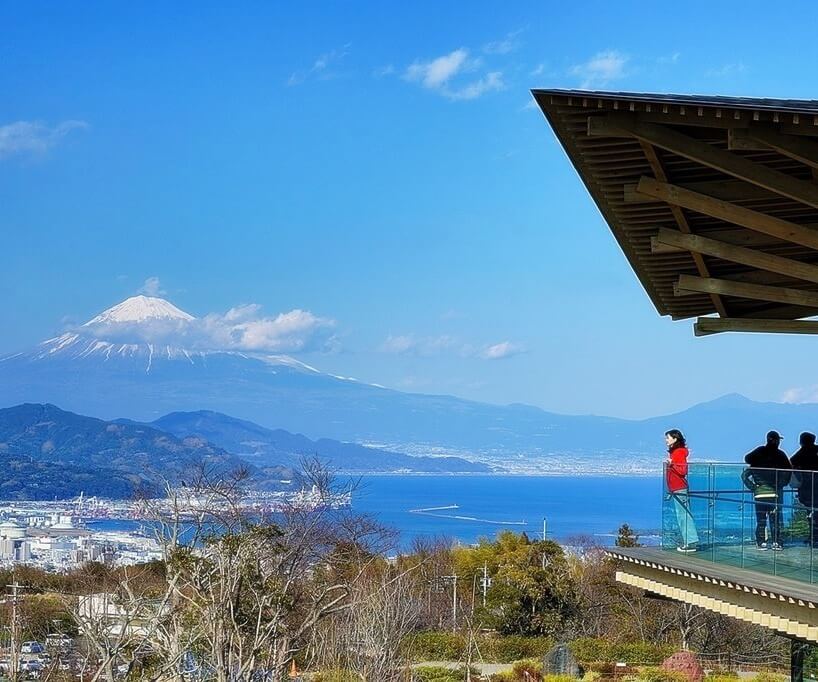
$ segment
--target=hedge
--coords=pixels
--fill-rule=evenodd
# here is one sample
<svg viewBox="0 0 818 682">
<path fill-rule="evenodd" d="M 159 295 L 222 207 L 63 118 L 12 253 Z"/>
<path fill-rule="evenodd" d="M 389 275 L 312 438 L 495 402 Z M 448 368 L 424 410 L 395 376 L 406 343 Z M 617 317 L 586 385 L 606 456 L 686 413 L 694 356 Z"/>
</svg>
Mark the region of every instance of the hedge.
<svg viewBox="0 0 818 682">
<path fill-rule="evenodd" d="M 624 644 L 615 643 L 608 640 L 591 638 L 580 638 L 568 643 L 570 649 L 579 662 L 585 663 L 609 661 L 619 661 L 631 664 L 639 664 L 658 665 L 675 651 L 674 646 L 647 642 L 636 642 Z"/>
<path fill-rule="evenodd" d="M 629 664 L 658 665 L 675 651 L 674 647 L 650 642 L 638 642 L 619 644 L 602 639 L 580 638 L 568 643 L 570 649 L 579 662 L 586 664 L 596 662 L 625 662 Z M 476 639 L 477 650 L 472 650 L 473 661 L 482 658 L 485 662 L 506 663 L 545 656 L 554 644 L 553 640 L 543 637 L 478 635 Z M 405 644 L 408 657 L 414 662 L 431 661 L 457 661 L 466 659 L 468 639 L 462 634 L 438 631 L 422 631 L 408 638 Z"/>
<path fill-rule="evenodd" d="M 471 651 L 474 659 L 482 658 L 485 662 L 508 663 L 528 658 L 543 657 L 553 645 L 551 639 L 540 637 L 504 636 L 492 636 L 480 635 L 475 638 L 476 648 Z M 410 659 L 416 662 L 429 661 L 442 661 L 463 660 L 467 655 L 468 639 L 459 633 L 432 631 L 424 631 L 409 637 L 406 643 L 406 650 Z"/>
</svg>

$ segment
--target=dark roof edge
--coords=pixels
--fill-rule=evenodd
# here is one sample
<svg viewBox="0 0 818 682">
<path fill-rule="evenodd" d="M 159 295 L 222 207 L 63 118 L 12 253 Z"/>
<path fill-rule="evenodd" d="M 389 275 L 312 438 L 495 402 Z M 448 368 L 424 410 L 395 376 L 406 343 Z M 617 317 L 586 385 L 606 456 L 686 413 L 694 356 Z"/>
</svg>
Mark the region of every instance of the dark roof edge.
<svg viewBox="0 0 818 682">
<path fill-rule="evenodd" d="M 725 107 L 749 110 L 768 110 L 812 114 L 818 114 L 818 100 L 808 100 L 738 97 L 711 95 L 692 95 L 606 91 L 566 89 L 542 89 L 534 88 L 530 91 L 534 97 L 552 95 L 558 96 L 592 98 L 610 100 L 638 101 L 714 107 Z"/>
</svg>

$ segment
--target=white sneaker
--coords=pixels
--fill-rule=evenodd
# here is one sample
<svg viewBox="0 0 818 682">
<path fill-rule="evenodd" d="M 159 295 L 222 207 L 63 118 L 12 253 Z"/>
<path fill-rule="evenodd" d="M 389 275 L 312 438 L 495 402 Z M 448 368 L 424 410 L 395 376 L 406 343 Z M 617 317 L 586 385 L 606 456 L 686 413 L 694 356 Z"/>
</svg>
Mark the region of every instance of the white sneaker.
<svg viewBox="0 0 818 682">
<path fill-rule="evenodd" d="M 757 545 L 757 549 L 760 551 L 767 551 L 769 548 L 766 542 Z"/>
<path fill-rule="evenodd" d="M 693 545 L 682 545 L 677 547 L 677 551 L 683 553 L 694 553 L 697 551 L 697 547 Z"/>
<path fill-rule="evenodd" d="M 779 543 L 773 543 L 772 546 L 772 550 L 775 551 L 783 551 L 783 546 Z"/>
</svg>

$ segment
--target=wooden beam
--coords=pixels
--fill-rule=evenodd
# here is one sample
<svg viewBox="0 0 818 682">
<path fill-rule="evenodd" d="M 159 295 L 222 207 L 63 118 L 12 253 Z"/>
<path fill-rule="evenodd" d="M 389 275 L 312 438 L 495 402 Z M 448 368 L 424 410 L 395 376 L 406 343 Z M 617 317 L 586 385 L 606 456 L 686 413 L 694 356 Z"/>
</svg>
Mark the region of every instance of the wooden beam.
<svg viewBox="0 0 818 682">
<path fill-rule="evenodd" d="M 806 291 L 791 288 L 753 284 L 721 279 L 698 277 L 682 274 L 674 288 L 678 295 L 684 295 L 688 292 L 717 294 L 755 300 L 801 306 L 818 309 L 818 292 Z"/>
<path fill-rule="evenodd" d="M 781 199 L 780 195 L 740 180 L 726 180 L 691 182 L 680 182 L 676 184 L 680 187 L 705 194 L 712 197 L 727 201 L 739 201 L 769 199 Z M 625 203 L 635 204 L 654 203 L 655 199 L 647 197 L 636 192 L 636 183 L 625 183 L 623 187 L 624 193 L 623 198 Z"/>
<path fill-rule="evenodd" d="M 782 134 L 770 128 L 759 126 L 752 126 L 747 132 L 749 140 L 773 149 L 781 154 L 794 159 L 812 168 L 818 168 L 818 142 L 808 138 Z"/>
<path fill-rule="evenodd" d="M 759 269 L 818 284 L 818 266 L 771 254 L 743 247 L 728 244 L 704 237 L 684 234 L 661 227 L 656 237 L 651 241 L 667 246 L 671 246 Z"/>
<path fill-rule="evenodd" d="M 818 334 L 818 321 L 804 320 L 781 320 L 738 318 L 722 318 L 700 317 L 694 325 L 694 334 L 699 337 L 718 333 L 729 332 L 783 333 L 790 334 Z"/>
<path fill-rule="evenodd" d="M 653 111 L 648 112 L 644 111 L 635 112 L 631 115 L 640 122 L 668 125 L 680 125 L 695 129 L 724 130 L 739 128 L 747 128 L 753 123 L 751 113 L 744 110 L 737 119 L 734 110 L 725 109 L 721 117 L 713 115 L 707 116 L 691 116 L 669 111 L 667 113 L 656 111 L 655 106 Z M 782 134 L 793 135 L 801 137 L 818 137 L 817 117 L 811 114 L 799 116 L 799 124 L 792 123 L 793 113 L 785 114 L 779 113 L 777 122 L 772 116 L 765 121 L 769 125 L 775 125 Z M 596 116 L 605 116 L 600 111 Z"/>
<path fill-rule="evenodd" d="M 763 251 L 773 248 L 782 246 L 781 241 L 767 236 L 761 233 L 736 226 L 725 225 L 723 229 L 709 227 L 705 230 L 701 230 L 698 234 L 730 245 L 741 246 Z M 680 249 L 664 245 L 656 245 L 659 249 L 653 253 L 671 253 L 680 251 Z M 809 224 L 817 230 L 818 224 Z M 657 224 L 655 228 L 657 231 L 662 225 Z"/>
<path fill-rule="evenodd" d="M 731 128 L 727 130 L 728 151 L 758 151 L 769 150 L 768 146 L 750 137 L 749 128 Z"/>
<path fill-rule="evenodd" d="M 818 208 L 818 185 L 799 179 L 765 166 L 756 163 L 733 153 L 698 140 L 668 127 L 651 123 L 641 123 L 631 116 L 590 116 L 587 122 L 589 135 L 628 135 L 732 176 L 741 179 L 797 201 L 806 205 Z"/>
<path fill-rule="evenodd" d="M 818 250 L 818 230 L 793 223 L 746 208 L 673 185 L 661 182 L 643 175 L 637 186 L 638 192 L 666 202 L 675 206 L 679 206 L 765 234 L 772 237 Z"/>
<path fill-rule="evenodd" d="M 643 141 L 640 141 L 640 145 L 657 179 L 663 182 L 667 182 L 667 174 L 655 148 Z M 683 210 L 677 206 L 671 206 L 671 212 L 681 232 L 688 234 L 692 233 L 688 222 Z M 723 301 L 719 295 L 711 292 L 710 297 L 716 312 L 723 317 L 727 317 L 727 310 Z M 703 257 L 699 254 L 691 253 L 698 272 L 702 277 L 709 277 L 709 272 Z"/>
</svg>

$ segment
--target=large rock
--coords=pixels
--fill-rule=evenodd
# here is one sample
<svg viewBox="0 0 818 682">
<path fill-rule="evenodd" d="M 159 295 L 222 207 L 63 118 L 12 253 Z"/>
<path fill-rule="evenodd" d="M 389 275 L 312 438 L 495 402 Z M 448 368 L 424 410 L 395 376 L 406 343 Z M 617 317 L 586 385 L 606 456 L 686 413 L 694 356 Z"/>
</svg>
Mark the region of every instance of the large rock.
<svg viewBox="0 0 818 682">
<path fill-rule="evenodd" d="M 578 663 L 569 648 L 566 644 L 558 644 L 549 651 L 543 658 L 543 671 L 544 675 L 565 675 L 577 678 L 583 677 L 584 671 Z"/>
<path fill-rule="evenodd" d="M 704 671 L 696 655 L 691 652 L 686 651 L 682 651 L 673 654 L 662 663 L 661 668 L 664 670 L 676 672 L 683 674 L 689 682 L 702 682 L 704 675 Z"/>
</svg>

